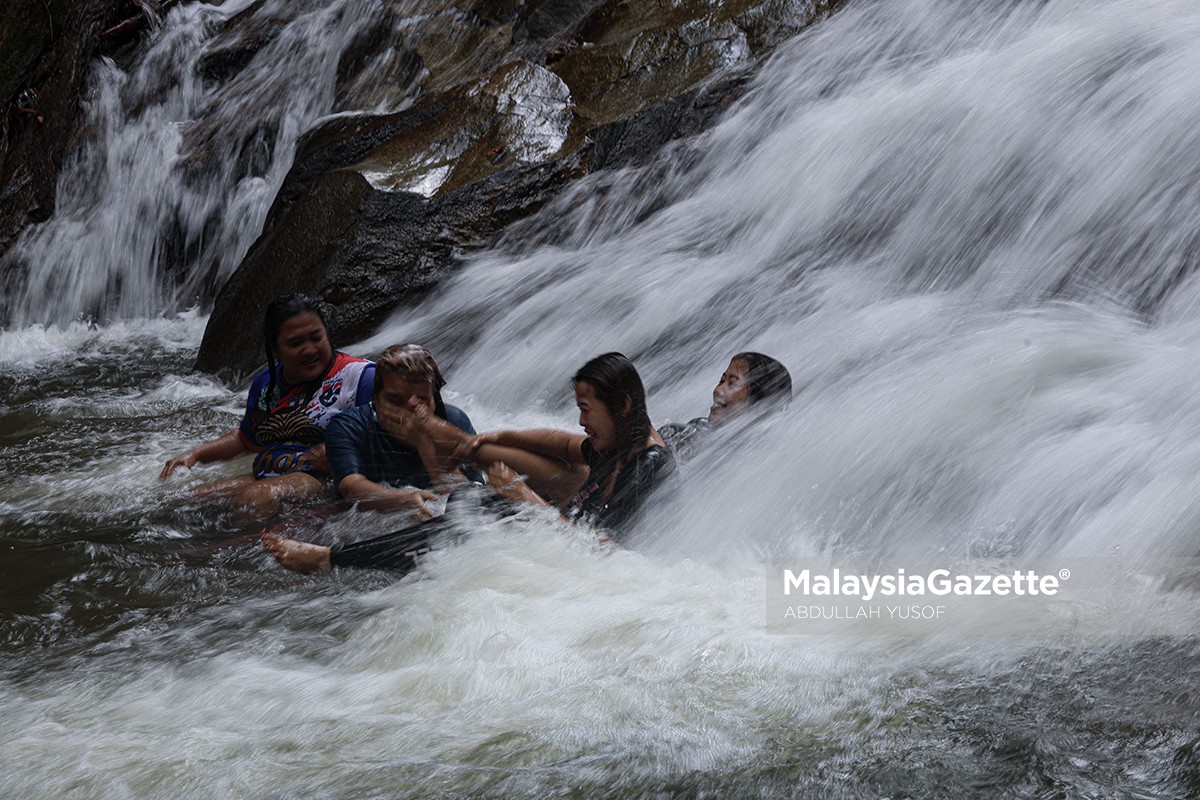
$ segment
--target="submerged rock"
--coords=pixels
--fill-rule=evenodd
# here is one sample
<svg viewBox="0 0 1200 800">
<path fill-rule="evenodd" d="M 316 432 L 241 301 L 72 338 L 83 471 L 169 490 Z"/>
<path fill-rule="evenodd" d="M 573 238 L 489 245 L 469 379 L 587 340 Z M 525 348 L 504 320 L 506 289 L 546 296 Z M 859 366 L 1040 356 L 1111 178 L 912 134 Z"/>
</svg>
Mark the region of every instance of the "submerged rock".
<svg viewBox="0 0 1200 800">
<path fill-rule="evenodd" d="M 304 290 L 329 306 L 331 335 L 340 342 L 365 337 L 399 304 L 418 299 L 473 251 L 493 245 L 509 225 L 532 215 L 587 172 L 646 161 L 666 142 L 701 131 L 741 94 L 754 65 L 769 49 L 835 6 L 837 0 L 817 3 L 686 0 L 658 6 L 615 0 L 548 0 L 531 9 L 516 0 L 483 0 L 466 4 L 432 3 L 419 21 L 396 12 L 391 35 L 365 35 L 339 71 L 339 93 L 367 97 L 376 65 L 392 76 L 402 60 L 412 104 L 392 114 L 348 114 L 332 117 L 304 137 L 256 244 L 217 296 L 196 368 L 237 378 L 255 369 L 261 359 L 256 342 L 263 307 L 274 295 Z"/>
</svg>

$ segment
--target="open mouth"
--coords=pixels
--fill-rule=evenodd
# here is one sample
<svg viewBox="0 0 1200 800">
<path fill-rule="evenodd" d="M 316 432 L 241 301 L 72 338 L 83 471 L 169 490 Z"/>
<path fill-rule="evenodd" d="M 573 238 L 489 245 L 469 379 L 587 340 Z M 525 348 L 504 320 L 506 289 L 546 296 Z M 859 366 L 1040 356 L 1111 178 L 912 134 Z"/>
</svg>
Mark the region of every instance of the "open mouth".
<svg viewBox="0 0 1200 800">
<path fill-rule="evenodd" d="M 306 373 L 318 369 L 322 366 L 322 362 L 319 356 L 310 359 L 300 360 L 300 366 Z"/>
</svg>

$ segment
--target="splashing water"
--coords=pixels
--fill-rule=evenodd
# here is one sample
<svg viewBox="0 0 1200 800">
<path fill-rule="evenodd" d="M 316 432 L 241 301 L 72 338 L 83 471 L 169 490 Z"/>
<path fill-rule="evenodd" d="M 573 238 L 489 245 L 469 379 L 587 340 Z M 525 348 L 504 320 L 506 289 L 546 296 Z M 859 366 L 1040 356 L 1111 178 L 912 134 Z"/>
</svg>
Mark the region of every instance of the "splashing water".
<svg viewBox="0 0 1200 800">
<path fill-rule="evenodd" d="M 237 1 L 214 6 L 194 2 L 169 13 L 162 29 L 128 72 L 104 59 L 94 67 L 85 104 L 86 136 L 60 177 L 56 216 L 26 233 L 3 260 L 11 302 L 2 322 L 14 328 L 37 324 L 66 324 L 79 319 L 103 321 L 176 312 L 209 301 L 214 291 L 234 270 L 260 231 L 270 205 L 290 166 L 297 138 L 319 118 L 335 110 L 337 69 L 341 52 L 372 19 L 359 0 L 263 2 Z M 248 46 L 246 29 L 270 39 L 227 82 L 210 76 Z M 227 27 L 227 21 L 240 13 L 254 16 L 240 27 Z"/>
<path fill-rule="evenodd" d="M 789 412 L 729 443 L 708 465 L 691 464 L 682 498 L 655 510 L 626 550 L 610 551 L 538 517 L 486 525 L 403 580 L 363 571 L 306 579 L 280 571 L 253 542 L 238 539 L 232 516 L 181 498 L 178 489 L 238 468 L 204 467 L 161 490 L 153 481 L 163 459 L 189 443 L 236 423 L 240 394 L 183 372 L 203 320 L 194 316 L 98 328 L 25 328 L 2 334 L 6 493 L 0 513 L 5 546 L 2 636 L 10 655 L 0 676 L 0 785 L 5 795 L 151 796 L 794 797 L 1186 797 L 1197 793 L 1195 637 L 1077 637 L 1050 629 L 1026 637 L 774 636 L 764 633 L 763 562 L 768 555 L 826 553 L 1194 555 L 1200 453 L 1194 229 L 1197 117 L 1200 11 L 1187 2 L 894 2 L 852 3 L 778 52 L 746 98 L 718 128 L 643 169 L 599 176 L 467 268 L 438 298 L 399 315 L 353 353 L 408 339 L 428 343 L 476 426 L 570 424 L 569 374 L 590 355 L 616 348 L 631 354 L 647 381 L 655 421 L 700 415 L 730 353 L 754 348 L 782 359 L 798 387 Z M 1128 592 L 1143 612 L 1194 618 L 1200 609 L 1192 592 Z M 311 532 L 317 541 L 379 529 L 388 521 L 358 513 Z"/>
</svg>

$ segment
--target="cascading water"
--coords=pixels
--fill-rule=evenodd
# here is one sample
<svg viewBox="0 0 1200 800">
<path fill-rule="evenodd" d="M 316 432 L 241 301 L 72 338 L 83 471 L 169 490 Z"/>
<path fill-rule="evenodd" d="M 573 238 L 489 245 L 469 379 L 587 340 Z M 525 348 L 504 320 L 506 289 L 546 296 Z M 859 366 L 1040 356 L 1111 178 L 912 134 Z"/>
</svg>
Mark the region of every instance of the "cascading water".
<svg viewBox="0 0 1200 800">
<path fill-rule="evenodd" d="M 27 233 L 4 259 L 11 305 L 3 320 L 13 327 L 170 314 L 206 302 L 239 263 L 260 231 L 271 202 L 291 165 L 296 139 L 319 118 L 338 110 L 337 70 L 342 52 L 360 30 L 373 23 L 370 5 L 357 0 L 262 2 L 239 0 L 218 5 L 189 4 L 168 15 L 163 28 L 128 72 L 107 61 L 96 64 L 86 102 L 86 138 L 59 179 L 57 214 Z M 230 80 L 218 81 L 209 72 L 230 71 L 254 35 L 270 38 Z M 226 21 L 240 12 L 253 15 L 242 27 L 229 28 Z"/>
<path fill-rule="evenodd" d="M 731 524 L 747 512 L 735 499 L 753 485 L 773 509 L 766 527 L 787 540 L 793 530 L 775 527 L 780 507 L 862 537 L 960 547 L 966 537 L 1017 536 L 1015 545 L 1103 552 L 1130 541 L 1174 556 L 1194 552 L 1190 534 L 1199 521 L 1187 484 L 1200 468 L 1191 385 L 1197 363 L 1185 346 L 1196 337 L 1194 266 L 1200 193 L 1189 176 L 1200 163 L 1198 87 L 1184 77 L 1200 66 L 1200 49 L 1192 45 L 1200 19 L 1177 3 L 1148 16 L 1112 2 L 1080 15 L 1072 4 L 984 4 L 966 13 L 954 4 L 914 3 L 855 5 L 776 57 L 745 106 L 702 143 L 700 166 L 672 174 L 673 186 L 646 193 L 636 175 L 601 178 L 564 204 L 585 206 L 544 245 L 486 256 L 418 316 L 406 311 L 369 343 L 409 339 L 468 343 L 454 371 L 465 390 L 510 407 L 546 395 L 564 402 L 564 376 L 596 350 L 624 349 L 648 376 L 656 417 L 701 414 L 707 390 L 731 353 L 754 348 L 782 358 L 803 387 L 790 418 L 778 421 L 764 452 L 749 453 L 727 506 Z M 1170 462 L 1172 491 L 1145 485 Z M 1131 539 L 1132 516 L 1156 520 Z M 633 225 L 666 195 L 674 202 Z M 588 213 L 588 195 L 601 207 L 621 213 Z"/>
<path fill-rule="evenodd" d="M 362 571 L 305 579 L 280 571 L 227 515 L 178 491 L 237 469 L 207 466 L 163 489 L 154 480 L 165 457 L 236 422 L 240 395 L 184 372 L 203 321 L 198 317 L 0 333 L 4 546 L 0 634 L 10 655 L 0 673 L 0 784 L 4 794 L 102 797 L 357 796 L 1190 797 L 1200 790 L 1194 685 L 1200 663 L 1193 637 L 1081 636 L 1048 626 L 1022 637 L 766 635 L 762 563 L 770 556 L 877 552 L 929 556 L 1195 555 L 1200 419 L 1195 225 L 1200 93 L 1200 11 L 1189 2 L 884 2 L 852 3 L 777 53 L 740 106 L 712 132 L 667 154 L 650 171 L 599 175 L 466 269 L 435 298 L 348 350 L 367 353 L 398 340 L 422 340 L 438 354 L 454 397 L 479 426 L 571 424 L 568 376 L 589 355 L 620 348 L 640 365 L 655 420 L 698 416 L 731 352 L 756 348 L 789 366 L 798 390 L 789 412 L 733 441 L 709 464 L 691 466 L 680 502 L 661 505 L 624 550 L 602 553 L 587 535 L 537 517 L 486 525 L 403 580 Z M 1164 615 L 1193 626 L 1200 608 L 1193 594 L 1114 586 L 1135 619 Z M 364 512 L 300 534 L 323 541 L 390 524 Z"/>
</svg>

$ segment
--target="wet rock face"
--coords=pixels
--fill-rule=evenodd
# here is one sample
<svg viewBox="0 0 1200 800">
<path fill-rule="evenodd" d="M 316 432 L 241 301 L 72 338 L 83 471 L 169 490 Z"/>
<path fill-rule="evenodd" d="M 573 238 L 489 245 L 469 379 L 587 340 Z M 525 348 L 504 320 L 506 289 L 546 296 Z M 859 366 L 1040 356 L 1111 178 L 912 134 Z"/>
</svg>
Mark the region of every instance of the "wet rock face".
<svg viewBox="0 0 1200 800">
<path fill-rule="evenodd" d="M 120 0 L 8 0 L 0 6 L 0 201 L 0 256 L 4 253 L 27 224 L 44 221 L 54 210 L 56 180 L 78 117 L 79 97 L 83 89 L 89 61 L 105 44 L 103 33 L 131 12 L 131 3 Z"/>
<path fill-rule="evenodd" d="M 494 244 L 510 224 L 528 218 L 586 173 L 649 160 L 665 142 L 700 132 L 740 95 L 757 58 L 837 4 L 782 0 L 675 0 L 658 4 L 622 0 L 557 0 L 528 4 L 513 0 L 424 3 L 419 25 L 401 0 L 386 4 L 394 14 L 352 45 L 339 64 L 339 102 L 369 105 L 382 69 L 393 92 L 399 84 L 410 104 L 398 114 L 338 116 L 305 135 L 259 239 L 218 296 L 196 367 L 240 379 L 262 360 L 253 345 L 266 302 L 285 291 L 306 291 L 328 305 L 331 334 L 338 342 L 366 337 L 397 305 L 417 300 L 472 252 Z"/>
<path fill-rule="evenodd" d="M 160 22 L 160 15 L 180 0 L 5 0 L 0 5 L 0 257 L 9 249 L 25 226 L 46 221 L 55 211 L 57 182 L 61 168 L 81 124 L 81 103 L 92 62 L 100 55 L 118 58 L 131 53 L 142 35 Z M 215 5 L 223 0 L 201 0 Z"/>
</svg>

